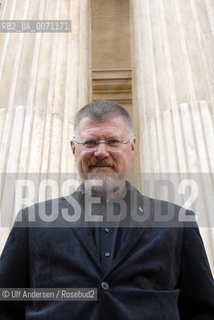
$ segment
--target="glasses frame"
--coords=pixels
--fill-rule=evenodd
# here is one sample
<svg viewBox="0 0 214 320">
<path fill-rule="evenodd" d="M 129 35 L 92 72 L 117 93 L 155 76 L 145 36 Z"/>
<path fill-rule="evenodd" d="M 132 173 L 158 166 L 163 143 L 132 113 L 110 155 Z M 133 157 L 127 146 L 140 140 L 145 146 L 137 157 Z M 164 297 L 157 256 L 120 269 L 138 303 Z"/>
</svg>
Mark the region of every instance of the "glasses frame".
<svg viewBox="0 0 214 320">
<path fill-rule="evenodd" d="M 92 146 L 88 146 L 87 147 L 86 142 L 79 142 L 75 140 L 77 139 L 73 138 L 73 141 L 78 144 L 84 146 L 85 148 L 92 149 L 98 147 L 99 144 L 103 143 L 107 145 L 107 147 L 112 147 L 107 143 L 111 140 L 116 140 L 116 139 L 100 140 L 91 139 L 92 141 L 96 141 L 96 145 Z M 126 142 L 122 142 L 118 141 L 119 145 L 124 145 L 130 143 L 130 142 L 132 138 L 131 138 Z"/>
</svg>

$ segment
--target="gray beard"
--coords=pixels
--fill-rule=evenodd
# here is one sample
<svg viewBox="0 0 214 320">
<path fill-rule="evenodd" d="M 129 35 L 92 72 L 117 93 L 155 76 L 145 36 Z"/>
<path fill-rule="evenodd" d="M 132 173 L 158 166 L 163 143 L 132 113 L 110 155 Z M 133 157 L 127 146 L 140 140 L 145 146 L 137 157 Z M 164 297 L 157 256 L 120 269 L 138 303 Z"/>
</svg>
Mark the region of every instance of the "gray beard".
<svg viewBox="0 0 214 320">
<path fill-rule="evenodd" d="M 108 193 L 113 193 L 124 185 L 125 178 L 125 174 L 123 173 L 109 173 L 101 172 L 99 173 L 90 173 L 84 174 L 82 175 L 82 179 L 86 189 L 90 192 L 99 194 Z"/>
</svg>

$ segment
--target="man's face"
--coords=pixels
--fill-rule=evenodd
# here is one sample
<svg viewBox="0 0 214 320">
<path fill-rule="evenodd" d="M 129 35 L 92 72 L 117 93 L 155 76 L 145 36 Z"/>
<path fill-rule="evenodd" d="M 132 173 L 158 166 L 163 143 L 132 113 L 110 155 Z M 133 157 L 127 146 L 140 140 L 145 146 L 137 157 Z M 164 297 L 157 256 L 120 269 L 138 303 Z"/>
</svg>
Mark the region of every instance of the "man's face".
<svg viewBox="0 0 214 320">
<path fill-rule="evenodd" d="M 135 137 L 130 139 L 130 132 L 128 126 L 121 116 L 107 118 L 104 122 L 98 122 L 87 116 L 81 119 L 77 131 L 77 135 L 74 139 L 78 142 L 84 143 L 88 141 L 99 140 L 97 141 L 117 140 L 121 142 L 129 142 L 126 144 L 121 144 L 117 147 L 113 147 L 109 146 L 104 143 L 100 143 L 95 147 L 87 147 L 81 144 L 77 144 L 75 141 L 71 141 L 71 146 L 77 165 L 79 172 L 83 181 L 88 180 L 101 180 L 105 183 L 107 180 L 119 185 L 123 184 L 126 179 L 127 175 L 130 170 L 131 160 L 133 156 L 135 148 L 136 139 Z"/>
</svg>

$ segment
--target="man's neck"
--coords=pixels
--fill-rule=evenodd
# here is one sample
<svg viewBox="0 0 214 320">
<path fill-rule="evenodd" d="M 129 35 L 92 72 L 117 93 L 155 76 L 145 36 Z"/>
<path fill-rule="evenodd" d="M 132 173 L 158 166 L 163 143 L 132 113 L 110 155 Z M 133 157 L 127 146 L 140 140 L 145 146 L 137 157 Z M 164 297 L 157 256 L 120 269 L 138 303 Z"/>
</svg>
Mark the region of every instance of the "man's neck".
<svg viewBox="0 0 214 320">
<path fill-rule="evenodd" d="M 84 183 L 84 184 L 86 191 L 92 195 L 100 197 L 102 197 L 108 202 L 114 198 L 121 196 L 122 197 L 125 195 L 126 191 L 126 182 L 124 181 L 121 185 L 116 187 L 111 190 L 93 190 L 93 186 L 89 188 L 88 188 L 87 184 Z"/>
</svg>

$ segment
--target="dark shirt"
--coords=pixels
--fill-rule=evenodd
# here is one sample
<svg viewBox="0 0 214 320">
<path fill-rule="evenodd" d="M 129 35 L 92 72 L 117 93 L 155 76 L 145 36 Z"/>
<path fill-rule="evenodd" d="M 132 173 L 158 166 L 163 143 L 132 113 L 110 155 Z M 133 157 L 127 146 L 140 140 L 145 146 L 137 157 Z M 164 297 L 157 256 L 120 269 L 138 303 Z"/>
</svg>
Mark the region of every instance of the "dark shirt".
<svg viewBox="0 0 214 320">
<path fill-rule="evenodd" d="M 108 270 L 123 244 L 127 235 L 127 228 L 123 228 L 121 222 L 119 221 L 114 223 L 114 226 L 110 227 L 105 227 L 102 222 L 91 223 L 91 230 L 93 239 L 96 247 L 99 253 L 101 267 L 104 275 Z M 120 211 L 121 207 L 120 206 L 121 199 L 126 206 L 127 210 L 127 217 L 129 216 L 130 208 L 130 193 L 126 186 L 122 191 L 119 196 L 107 202 L 104 197 L 100 196 L 100 202 L 92 205 L 92 215 L 103 216 L 104 222 L 106 219 L 108 210 L 113 210 L 113 214 L 116 216 Z M 86 191 L 83 185 L 81 187 L 81 205 L 84 210 L 85 208 L 85 193 Z"/>
</svg>

